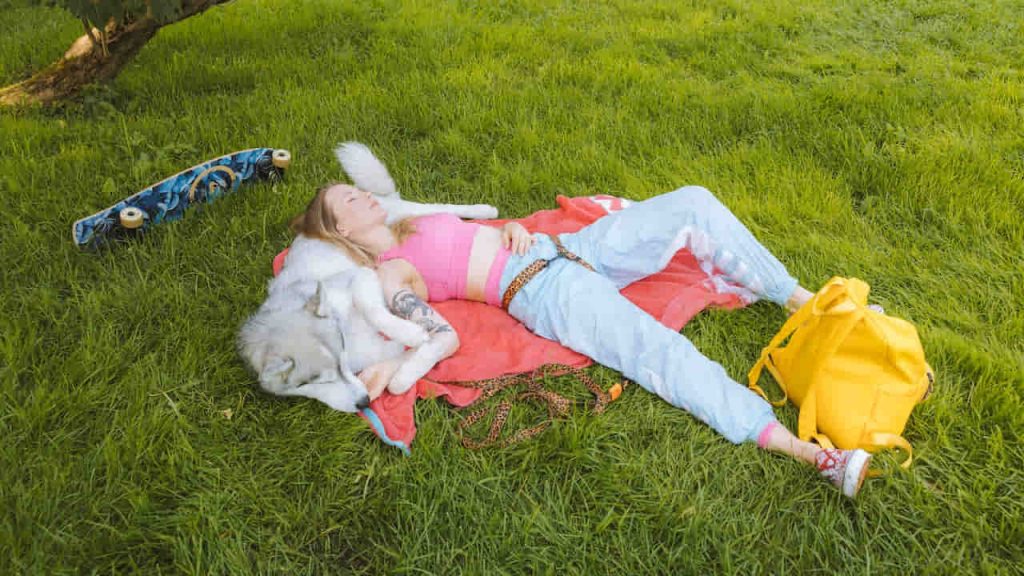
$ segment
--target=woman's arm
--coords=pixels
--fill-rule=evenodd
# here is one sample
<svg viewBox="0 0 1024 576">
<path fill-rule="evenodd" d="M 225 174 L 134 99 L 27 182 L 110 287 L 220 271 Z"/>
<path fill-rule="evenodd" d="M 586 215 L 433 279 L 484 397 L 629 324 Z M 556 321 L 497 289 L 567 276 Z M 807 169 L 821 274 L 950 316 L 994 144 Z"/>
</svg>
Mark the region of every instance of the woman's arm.
<svg viewBox="0 0 1024 576">
<path fill-rule="evenodd" d="M 419 325 L 427 331 L 429 337 L 427 342 L 412 350 L 406 351 L 400 359 L 400 364 L 389 380 L 387 387 L 392 394 L 403 394 L 440 361 L 452 355 L 459 347 L 458 336 L 447 320 L 425 302 L 426 292 L 425 284 L 413 266 L 404 260 L 397 259 L 384 262 L 377 270 L 388 306 L 395 315 Z"/>
</svg>

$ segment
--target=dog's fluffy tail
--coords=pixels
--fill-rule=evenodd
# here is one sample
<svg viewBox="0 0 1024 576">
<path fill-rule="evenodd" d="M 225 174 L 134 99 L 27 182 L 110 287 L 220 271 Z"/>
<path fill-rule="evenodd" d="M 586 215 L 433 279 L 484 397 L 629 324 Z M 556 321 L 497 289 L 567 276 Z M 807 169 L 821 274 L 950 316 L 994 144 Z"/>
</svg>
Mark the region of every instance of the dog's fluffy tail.
<svg viewBox="0 0 1024 576">
<path fill-rule="evenodd" d="M 335 149 L 335 153 L 344 170 L 352 180 L 356 187 L 379 196 L 399 196 L 394 182 L 387 169 L 366 145 L 354 141 L 344 143 Z"/>
</svg>

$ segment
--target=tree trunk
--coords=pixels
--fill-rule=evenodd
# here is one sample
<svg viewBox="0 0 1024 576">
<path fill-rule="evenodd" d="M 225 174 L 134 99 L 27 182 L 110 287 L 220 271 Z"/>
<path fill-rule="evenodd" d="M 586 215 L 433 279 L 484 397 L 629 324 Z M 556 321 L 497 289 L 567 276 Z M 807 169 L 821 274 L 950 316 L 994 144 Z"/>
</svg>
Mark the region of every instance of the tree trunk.
<svg viewBox="0 0 1024 576">
<path fill-rule="evenodd" d="M 78 37 L 61 59 L 26 80 L 0 89 L 0 107 L 36 103 L 49 104 L 75 96 L 88 84 L 112 80 L 155 34 L 163 26 L 197 14 L 214 5 L 223 3 L 229 0 L 185 0 L 180 13 L 176 19 L 170 22 L 162 23 L 148 17 L 107 27 L 106 51 L 94 42 L 96 32 Z"/>
</svg>

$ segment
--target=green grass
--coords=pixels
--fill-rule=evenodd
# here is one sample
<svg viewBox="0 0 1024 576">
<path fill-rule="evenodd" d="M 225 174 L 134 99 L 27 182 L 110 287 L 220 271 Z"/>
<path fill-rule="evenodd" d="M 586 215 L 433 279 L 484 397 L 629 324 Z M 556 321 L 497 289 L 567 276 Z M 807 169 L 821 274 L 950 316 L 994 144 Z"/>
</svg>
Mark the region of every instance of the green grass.
<svg viewBox="0 0 1024 576">
<path fill-rule="evenodd" d="M 1 573 L 105 572 L 284 573 L 358 572 L 583 573 L 839 572 L 844 573 L 1020 573 L 1024 560 L 1024 402 L 1024 77 L 1021 2 L 612 2 L 361 2 L 240 0 L 161 31 L 116 82 L 58 110 L 0 111 L 0 427 Z M 603 416 L 576 414 L 535 440 L 509 449 L 472 452 L 458 446 L 453 434 L 459 416 L 439 403 L 421 403 L 412 459 L 378 442 L 360 420 L 309 401 L 281 400 L 259 393 L 234 352 L 234 331 L 261 302 L 272 256 L 289 242 L 285 225 L 321 182 L 342 177 L 330 148 L 347 138 L 366 142 L 387 162 L 407 199 L 491 203 L 513 217 L 552 206 L 555 194 L 613 193 L 640 199 L 693 182 L 714 190 L 807 286 L 815 287 L 837 273 L 871 282 L 875 301 L 916 323 L 939 382 L 933 398 L 915 410 L 906 430 L 917 456 L 912 470 L 870 481 L 857 502 L 848 502 L 806 468 L 748 445 L 735 448 L 699 422 L 635 387 Z M 210 157 L 251 146 L 289 147 L 296 159 L 285 183 L 245 191 L 115 251 L 81 252 L 70 241 L 71 222 L 173 172 Z M 66 12 L 15 3 L 4 9 L 0 26 L 0 83 L 9 83 L 56 58 L 81 29 Z M 779 309 L 760 303 L 741 312 L 703 314 L 683 332 L 739 380 L 785 317 Z M 790 405 L 777 413 L 792 426 L 797 412 Z"/>
</svg>

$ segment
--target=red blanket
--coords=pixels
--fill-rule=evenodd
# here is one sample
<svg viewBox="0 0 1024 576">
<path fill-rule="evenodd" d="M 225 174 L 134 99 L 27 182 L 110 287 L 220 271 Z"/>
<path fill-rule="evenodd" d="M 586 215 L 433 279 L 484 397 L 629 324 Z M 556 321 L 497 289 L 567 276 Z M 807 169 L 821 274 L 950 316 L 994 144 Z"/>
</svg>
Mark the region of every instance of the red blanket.
<svg viewBox="0 0 1024 576">
<path fill-rule="evenodd" d="M 475 402 L 481 391 L 450 383 L 481 380 L 506 374 L 529 372 L 544 364 L 557 363 L 580 367 L 590 365 L 593 361 L 552 341 L 534 335 L 502 309 L 480 303 L 465 301 L 445 301 L 431 305 L 449 321 L 460 337 L 461 347 L 454 355 L 441 362 L 409 392 L 397 397 L 387 392 L 370 404 L 391 444 L 409 446 L 415 435 L 414 404 L 417 398 L 444 396 L 453 405 L 464 406 Z M 669 327 L 678 330 L 696 314 L 708 306 L 735 308 L 746 304 L 737 294 L 717 292 L 693 256 L 688 251 L 680 251 L 664 271 L 630 285 L 621 293 Z M 539 212 L 518 220 L 529 231 L 553 234 L 576 231 L 606 214 L 622 209 L 629 201 L 609 196 L 600 196 L 575 198 L 557 197 L 558 208 Z M 274 261 L 276 275 L 284 259 L 282 252 Z M 493 220 L 479 223 L 498 227 L 507 221 Z M 378 425 L 371 421 L 372 426 L 379 435 Z"/>
</svg>

